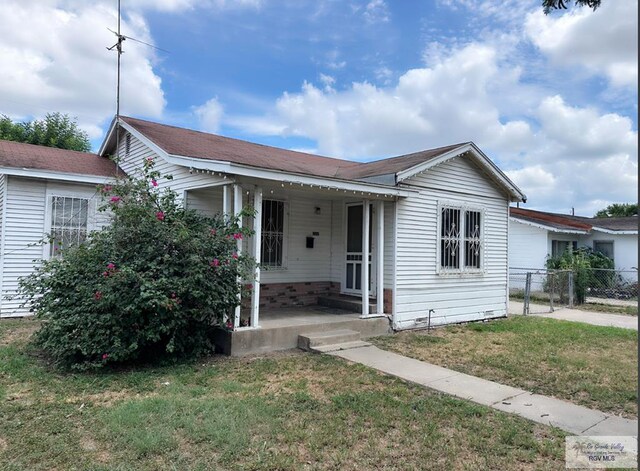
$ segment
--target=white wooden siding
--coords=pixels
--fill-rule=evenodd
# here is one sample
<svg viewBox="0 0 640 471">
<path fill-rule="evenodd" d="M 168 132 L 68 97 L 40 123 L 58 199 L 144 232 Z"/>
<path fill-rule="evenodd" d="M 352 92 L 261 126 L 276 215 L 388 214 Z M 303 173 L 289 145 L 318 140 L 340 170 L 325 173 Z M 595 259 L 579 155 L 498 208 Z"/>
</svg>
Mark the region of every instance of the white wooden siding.
<svg viewBox="0 0 640 471">
<path fill-rule="evenodd" d="M 547 230 L 513 220 L 509 220 L 509 267 L 516 268 L 528 268 L 541 269 L 545 267 L 545 263 L 548 252 L 547 234 Z"/>
<path fill-rule="evenodd" d="M 158 182 L 158 188 L 171 187 L 178 195 L 181 198 L 185 190 L 203 187 L 223 180 L 223 178 L 215 175 L 196 173 L 190 173 L 189 168 L 168 163 L 157 154 L 138 139 L 132 135 L 130 141 L 130 151 L 127 155 L 125 147 L 125 138 L 121 139 L 120 146 L 120 167 L 129 175 L 133 177 L 140 177 L 142 173 L 141 169 L 144 159 L 151 157 L 155 159 L 155 165 L 154 169 L 160 172 L 163 177 L 170 175 L 173 177 L 171 181 L 161 178 Z"/>
<path fill-rule="evenodd" d="M 49 182 L 43 179 L 32 179 L 12 176 L 6 178 L 5 224 L 3 228 L 2 269 L 2 290 L 3 298 L 0 313 L 1 317 L 20 316 L 29 314 L 27 307 L 19 308 L 23 301 L 19 299 L 8 300 L 3 296 L 15 294 L 19 278 L 28 275 L 38 264 L 37 260 L 41 260 L 46 252 L 45 247 L 39 243 L 44 237 L 47 226 L 46 216 L 49 197 L 53 195 L 86 197 L 90 199 L 89 231 L 100 227 L 108 222 L 108 215 L 104 213 L 96 213 L 92 210 L 99 204 L 95 186 L 71 183 Z"/>
<path fill-rule="evenodd" d="M 223 191 L 222 187 L 213 187 L 187 191 L 186 208 L 195 209 L 201 213 L 211 217 L 222 212 L 223 199 L 222 195 Z"/>
<path fill-rule="evenodd" d="M 418 194 L 397 202 L 396 307 L 394 315 L 394 326 L 398 329 L 424 327 L 431 311 L 431 325 L 469 321 L 506 315 L 507 301 L 507 263 L 508 207 L 507 197 L 496 189 L 494 184 L 472 163 L 466 157 L 458 157 L 405 181 L 406 185 L 419 190 Z M 484 210 L 483 237 L 484 244 L 481 274 L 437 274 L 438 226 L 438 202 L 466 205 Z"/>
<path fill-rule="evenodd" d="M 3 269 L 4 255 L 3 257 L 4 249 L 3 251 L 4 241 L 3 235 L 4 217 L 5 212 L 4 209 L 4 204 L 6 200 L 5 195 L 7 178 L 5 174 L 0 174 L 0 316 L 2 312 L 3 296 Z"/>
</svg>

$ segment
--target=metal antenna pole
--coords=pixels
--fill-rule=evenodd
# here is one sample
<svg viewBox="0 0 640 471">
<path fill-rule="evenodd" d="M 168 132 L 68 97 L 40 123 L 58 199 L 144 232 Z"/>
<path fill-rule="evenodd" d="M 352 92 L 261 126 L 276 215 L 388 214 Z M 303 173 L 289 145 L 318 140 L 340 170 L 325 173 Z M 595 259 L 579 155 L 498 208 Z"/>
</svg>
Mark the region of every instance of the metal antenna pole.
<svg viewBox="0 0 640 471">
<path fill-rule="evenodd" d="M 120 132 L 119 128 L 120 108 L 120 76 L 121 64 L 122 44 L 123 38 L 121 34 L 121 0 L 118 0 L 118 10 L 117 33 L 117 79 L 116 102 L 116 121 L 115 125 L 116 137 L 116 173 L 120 160 Z"/>
<path fill-rule="evenodd" d="M 111 50 L 116 49 L 117 55 L 117 75 L 116 98 L 115 130 L 116 134 L 116 162 L 119 162 L 120 154 L 120 134 L 119 129 L 120 107 L 120 81 L 121 64 L 122 44 L 126 37 L 121 34 L 121 0 L 118 0 L 117 5 L 118 10 L 117 15 L 117 32 L 114 32 L 117 37 L 117 43 L 106 49 Z M 116 168 L 116 174 L 118 171 L 118 165 Z"/>
</svg>

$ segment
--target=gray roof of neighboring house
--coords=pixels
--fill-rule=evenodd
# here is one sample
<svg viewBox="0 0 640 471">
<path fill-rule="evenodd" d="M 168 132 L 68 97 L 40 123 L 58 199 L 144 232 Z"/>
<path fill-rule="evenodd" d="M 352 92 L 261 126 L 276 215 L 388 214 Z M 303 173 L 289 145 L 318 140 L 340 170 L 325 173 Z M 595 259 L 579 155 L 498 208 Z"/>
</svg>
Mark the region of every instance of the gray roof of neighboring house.
<svg viewBox="0 0 640 471">
<path fill-rule="evenodd" d="M 511 207 L 510 212 L 511 217 L 524 221 L 543 225 L 560 230 L 575 230 L 588 232 L 595 228 L 599 228 L 611 231 L 638 231 L 638 216 L 611 218 L 593 218 L 555 213 Z"/>
</svg>

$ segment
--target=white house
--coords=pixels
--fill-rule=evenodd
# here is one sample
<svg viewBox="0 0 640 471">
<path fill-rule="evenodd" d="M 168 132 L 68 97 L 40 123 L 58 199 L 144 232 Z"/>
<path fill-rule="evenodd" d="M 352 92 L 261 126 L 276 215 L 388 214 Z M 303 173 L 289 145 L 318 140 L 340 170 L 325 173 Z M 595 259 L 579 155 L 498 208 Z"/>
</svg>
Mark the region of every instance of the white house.
<svg viewBox="0 0 640 471">
<path fill-rule="evenodd" d="M 561 254 L 569 247 L 574 248 L 587 247 L 604 254 L 614 260 L 615 269 L 624 271 L 623 275 L 630 281 L 637 281 L 638 253 L 638 216 L 618 218 L 591 218 L 538 211 L 511 207 L 510 211 L 509 230 L 509 267 L 517 268 L 543 269 L 548 257 L 554 257 Z"/>
<path fill-rule="evenodd" d="M 183 195 L 187 205 L 206 212 L 238 212 L 244 204 L 252 204 L 258 212 L 255 236 L 242 247 L 261 261 L 249 314 L 249 326 L 258 327 L 260 309 L 311 304 L 340 293 L 359 297 L 362 316 L 389 314 L 397 329 L 506 316 L 507 309 L 507 243 L 509 202 L 524 200 L 525 196 L 473 143 L 464 143 L 368 163 L 353 162 L 280 149 L 126 117 L 117 128 L 114 124 L 99 153 L 104 156 L 115 153 L 116 129 L 121 130 L 120 167 L 129 174 L 135 174 L 144 158 L 155 157 L 161 171 L 174 177 L 168 184 Z M 234 322 L 241 324 L 239 311 Z"/>
<path fill-rule="evenodd" d="M 357 307 L 362 317 L 388 316 L 396 330 L 506 316 L 508 297 L 508 262 L 507 245 L 510 202 L 525 201 L 525 196 L 474 143 L 463 143 L 367 163 L 360 163 L 291 151 L 122 116 L 118 127 L 114 122 L 98 154 L 103 157 L 116 154 L 116 132 L 119 136 L 120 169 L 134 176 L 146 158 L 153 156 L 161 173 L 173 175 L 173 180 L 160 182 L 178 191 L 187 205 L 207 213 L 238 213 L 245 204 L 256 208 L 257 218 L 245 221 L 256 231 L 251 239 L 240 242 L 238 249 L 249 251 L 260 263 L 253 286 L 253 296 L 246 310 L 237 309 L 233 318 L 235 330 L 259 328 L 261 311 L 343 301 Z M 46 231 L 45 216 L 35 225 L 40 233 Z M 44 193 L 40 205 L 46 207 Z"/>
<path fill-rule="evenodd" d="M 77 243 L 83 240 L 88 231 L 99 228 L 108 221 L 106 216 L 96 211 L 99 199 L 96 194 L 96 185 L 115 177 L 116 167 L 113 162 L 94 154 L 0 140 L 0 316 L 4 317 L 25 315 L 29 313 L 20 299 L 9 299 L 18 287 L 18 278 L 32 272 L 34 261 L 54 255 L 59 244 Z M 41 244 L 45 234 L 56 235 L 56 242 Z"/>
</svg>

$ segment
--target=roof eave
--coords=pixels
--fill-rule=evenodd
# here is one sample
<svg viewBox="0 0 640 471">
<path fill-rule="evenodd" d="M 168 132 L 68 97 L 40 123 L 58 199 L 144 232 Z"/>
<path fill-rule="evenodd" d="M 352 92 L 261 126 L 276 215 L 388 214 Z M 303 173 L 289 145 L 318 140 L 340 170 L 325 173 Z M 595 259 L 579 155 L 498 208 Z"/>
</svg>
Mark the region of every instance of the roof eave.
<svg viewBox="0 0 640 471">
<path fill-rule="evenodd" d="M 378 196 L 397 197 L 408 197 L 416 191 L 386 185 L 357 181 L 332 178 L 254 167 L 231 162 L 197 158 L 171 154 L 166 154 L 165 158 L 168 162 L 185 167 L 227 174 L 277 181 L 281 183 L 322 187 L 364 194 L 374 194 Z"/>
<path fill-rule="evenodd" d="M 557 228 L 540 223 L 538 223 L 518 218 L 517 216 L 511 216 L 508 218 L 512 221 L 550 231 L 551 232 L 571 234 L 580 234 L 584 235 L 589 234 L 589 230 L 573 229 L 563 229 Z"/>
<path fill-rule="evenodd" d="M 66 181 L 70 182 L 94 184 L 101 184 L 117 180 L 115 176 L 105 176 L 73 173 L 59 172 L 48 170 L 26 168 L 8 167 L 0 167 L 0 174 L 4 174 L 12 176 L 16 176 L 32 178 L 41 178 L 51 180 Z"/>
</svg>

